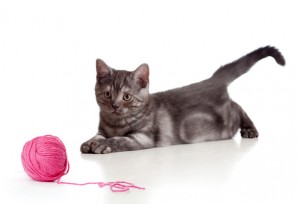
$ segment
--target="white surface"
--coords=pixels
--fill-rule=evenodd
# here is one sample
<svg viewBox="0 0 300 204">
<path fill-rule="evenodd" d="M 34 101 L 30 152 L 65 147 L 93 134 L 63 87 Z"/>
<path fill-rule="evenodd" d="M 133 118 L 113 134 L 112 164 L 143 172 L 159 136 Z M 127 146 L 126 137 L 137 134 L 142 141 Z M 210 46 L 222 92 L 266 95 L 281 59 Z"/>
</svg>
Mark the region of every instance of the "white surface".
<svg viewBox="0 0 300 204">
<path fill-rule="evenodd" d="M 298 124 L 299 120 L 299 35 L 300 7 L 296 1 L 254 1 L 248 2 L 231 0 L 202 2 L 198 1 L 106 1 L 46 1 L 31 0 L 1 2 L 0 11 L 0 94 L 0 130 L 1 136 L 0 203 L 69 203 L 77 201 L 84 203 L 265 203 L 300 203 L 300 156 Z M 209 76 L 221 65 L 229 62 L 257 48 L 269 44 L 278 47 L 287 59 L 287 67 L 281 68 L 272 59 L 266 59 L 258 63 L 249 73 L 233 83 L 230 88 L 231 95 L 248 113 L 256 125 L 260 133 L 259 140 L 241 140 L 239 134 L 232 140 L 161 148 L 132 152 L 117 153 L 108 155 L 81 155 L 79 151 L 80 144 L 95 134 L 98 121 L 98 109 L 94 97 L 93 88 L 95 80 L 95 59 L 100 57 L 113 67 L 132 70 L 142 63 L 147 62 L 150 66 L 151 75 L 150 79 L 152 92 L 173 88 L 199 81 Z M 87 186 L 81 187 L 31 181 L 23 170 L 20 159 L 21 150 L 25 142 L 36 136 L 50 134 L 59 136 L 66 145 L 71 166 L 69 174 L 62 180 L 74 182 L 125 180 L 144 187 L 146 191 L 132 190 L 127 193 L 113 193 L 106 189 L 100 189 L 96 186 Z"/>
</svg>

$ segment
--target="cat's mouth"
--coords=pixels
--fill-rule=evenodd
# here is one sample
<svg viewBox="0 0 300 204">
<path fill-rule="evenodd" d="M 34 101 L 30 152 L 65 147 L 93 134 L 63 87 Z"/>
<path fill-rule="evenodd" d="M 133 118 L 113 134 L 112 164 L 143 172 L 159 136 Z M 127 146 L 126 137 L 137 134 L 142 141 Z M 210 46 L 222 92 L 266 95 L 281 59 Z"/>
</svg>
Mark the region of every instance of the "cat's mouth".
<svg viewBox="0 0 300 204">
<path fill-rule="evenodd" d="M 113 109 L 111 113 L 113 113 L 111 114 L 117 116 L 126 115 L 127 114 L 128 110 L 127 108 L 119 108 L 117 109 Z"/>
<path fill-rule="evenodd" d="M 113 110 L 112 114 L 115 115 L 123 115 L 124 114 L 122 110 L 118 109 L 114 109 L 116 110 Z"/>
<path fill-rule="evenodd" d="M 115 110 L 112 112 L 112 114 L 117 115 L 121 115 L 121 113 Z"/>
</svg>

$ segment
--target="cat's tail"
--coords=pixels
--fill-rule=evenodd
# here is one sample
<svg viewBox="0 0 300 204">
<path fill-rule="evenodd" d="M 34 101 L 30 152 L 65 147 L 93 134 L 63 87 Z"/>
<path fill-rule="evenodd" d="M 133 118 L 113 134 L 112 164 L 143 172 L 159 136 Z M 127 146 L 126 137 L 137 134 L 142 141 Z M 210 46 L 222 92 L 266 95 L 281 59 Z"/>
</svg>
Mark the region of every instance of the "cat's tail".
<svg viewBox="0 0 300 204">
<path fill-rule="evenodd" d="M 221 67 L 212 75 L 211 79 L 215 80 L 219 83 L 221 83 L 225 85 L 228 85 L 233 81 L 239 77 L 244 74 L 257 62 L 262 59 L 270 56 L 273 57 L 278 64 L 284 66 L 285 64 L 285 60 L 281 53 L 275 48 L 274 47 L 266 46 L 267 47 L 260 48 L 248 54 L 233 62 L 228 64 Z"/>
</svg>

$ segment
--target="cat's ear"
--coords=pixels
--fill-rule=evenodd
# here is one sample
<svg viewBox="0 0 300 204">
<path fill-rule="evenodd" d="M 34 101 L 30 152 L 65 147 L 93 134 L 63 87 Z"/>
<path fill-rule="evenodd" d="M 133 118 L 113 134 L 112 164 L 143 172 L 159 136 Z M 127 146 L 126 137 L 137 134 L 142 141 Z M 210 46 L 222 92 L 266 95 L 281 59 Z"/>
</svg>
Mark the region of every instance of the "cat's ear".
<svg viewBox="0 0 300 204">
<path fill-rule="evenodd" d="M 103 60 L 99 59 L 96 60 L 96 65 L 97 77 L 98 79 L 102 79 L 105 78 L 111 74 L 112 72 L 111 68 L 109 68 Z"/>
<path fill-rule="evenodd" d="M 133 77 L 136 82 L 143 88 L 146 88 L 149 82 L 149 66 L 146 64 L 141 64 L 133 73 Z"/>
</svg>

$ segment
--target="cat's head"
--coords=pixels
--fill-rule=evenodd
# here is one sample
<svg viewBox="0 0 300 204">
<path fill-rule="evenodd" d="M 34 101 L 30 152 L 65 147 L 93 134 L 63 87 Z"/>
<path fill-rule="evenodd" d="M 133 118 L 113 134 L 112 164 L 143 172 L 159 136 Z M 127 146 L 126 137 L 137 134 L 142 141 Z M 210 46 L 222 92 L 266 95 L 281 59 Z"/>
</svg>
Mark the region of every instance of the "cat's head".
<svg viewBox="0 0 300 204">
<path fill-rule="evenodd" d="M 113 69 L 108 66 L 102 60 L 98 59 L 96 60 L 97 80 L 95 90 L 97 102 L 100 107 L 101 112 L 111 115 L 111 116 L 120 117 L 128 115 L 133 115 L 137 113 L 148 103 L 149 99 L 149 68 L 147 64 L 142 64 L 133 72 L 121 70 L 117 70 Z"/>
</svg>

